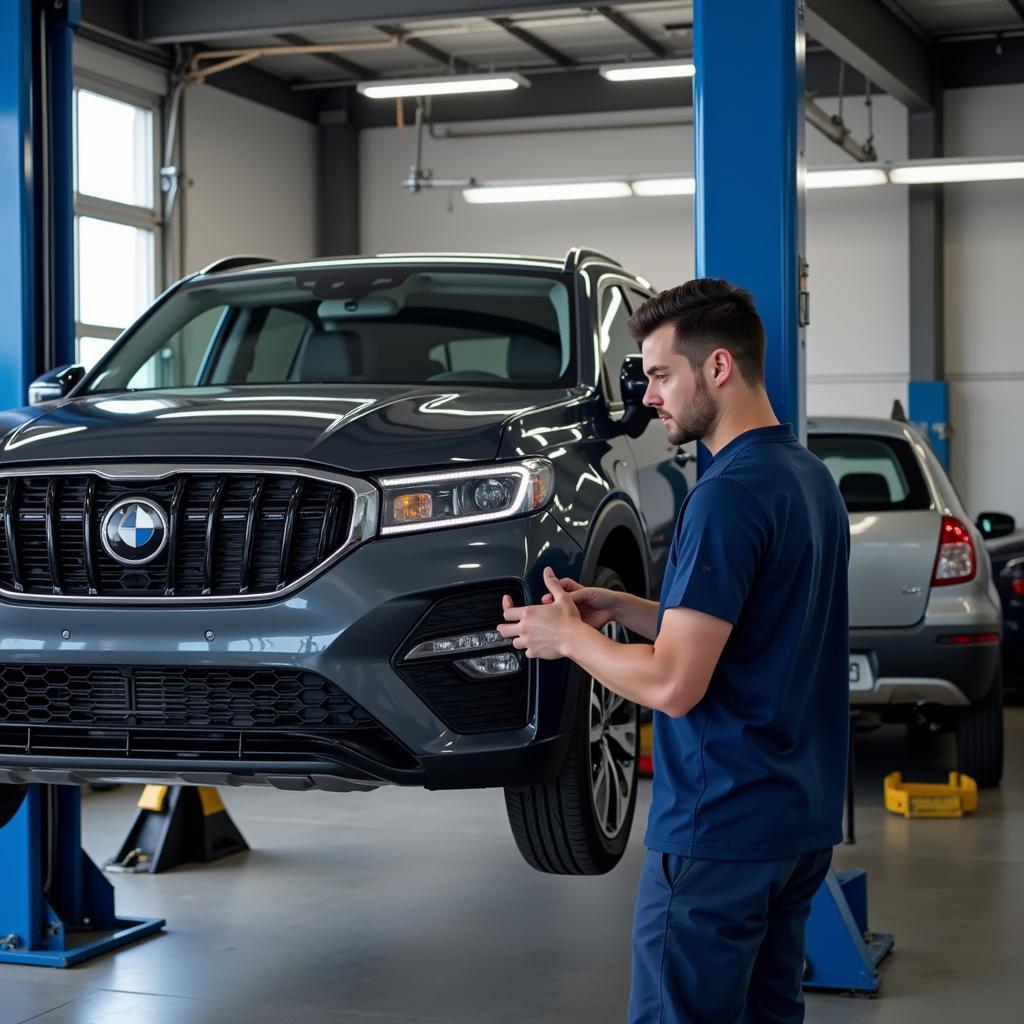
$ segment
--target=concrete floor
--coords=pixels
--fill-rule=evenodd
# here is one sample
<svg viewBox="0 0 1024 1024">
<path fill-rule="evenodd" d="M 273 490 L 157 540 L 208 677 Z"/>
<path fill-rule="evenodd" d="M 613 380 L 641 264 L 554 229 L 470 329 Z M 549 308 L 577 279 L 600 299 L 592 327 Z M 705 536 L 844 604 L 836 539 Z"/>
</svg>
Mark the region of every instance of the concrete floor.
<svg viewBox="0 0 1024 1024">
<path fill-rule="evenodd" d="M 118 908 L 123 915 L 167 917 L 167 932 L 109 957 L 66 971 L 0 965 L 0 1024 L 269 1024 L 273 1022 L 474 1024 L 622 1022 L 627 997 L 629 932 L 634 890 L 642 854 L 639 826 L 622 866 L 603 879 L 565 879 L 540 875 L 527 867 L 513 847 L 499 791 L 437 794 L 392 790 L 369 795 L 287 794 L 249 789 L 225 794 L 229 808 L 254 850 L 208 867 L 185 868 L 161 876 L 116 876 Z M 869 870 L 872 928 L 896 933 L 897 948 L 885 963 L 883 992 L 876 1001 L 821 994 L 808 997 L 808 1020 L 817 1024 L 856 1022 L 1007 1022 L 1021 1020 L 1024 903 L 1024 708 L 1008 709 L 1008 770 L 1001 792 L 984 794 L 979 813 L 961 821 L 906 821 L 884 813 L 881 780 L 889 769 L 935 777 L 953 753 L 947 738 L 907 755 L 901 730 L 887 729 L 858 740 L 858 846 L 837 850 L 837 867 L 860 865 Z M 85 799 L 85 844 L 96 861 L 112 855 L 131 819 L 138 789 L 127 787 Z M 650 784 L 643 784 L 640 813 L 646 815 Z"/>
</svg>

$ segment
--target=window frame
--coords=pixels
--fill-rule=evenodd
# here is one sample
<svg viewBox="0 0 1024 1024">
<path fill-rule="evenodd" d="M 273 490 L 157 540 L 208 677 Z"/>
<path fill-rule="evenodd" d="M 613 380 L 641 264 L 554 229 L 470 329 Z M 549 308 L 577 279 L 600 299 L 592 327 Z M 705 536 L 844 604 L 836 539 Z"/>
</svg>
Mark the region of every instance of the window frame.
<svg viewBox="0 0 1024 1024">
<path fill-rule="evenodd" d="M 600 346 L 600 337 L 603 306 L 605 295 L 613 288 L 618 288 L 623 300 L 623 307 L 628 318 L 632 313 L 634 308 L 630 296 L 630 289 L 635 288 L 636 283 L 621 275 L 609 274 L 602 274 L 597 283 L 597 295 L 595 333 L 596 351 L 598 365 L 600 388 L 609 416 L 614 420 L 621 419 L 625 413 L 625 404 L 612 388 L 617 381 L 610 380 L 606 371 L 604 358 Z M 636 354 L 641 354 L 640 346 L 636 344 Z"/>
<path fill-rule="evenodd" d="M 89 323 L 80 319 L 79 268 L 80 257 L 79 220 L 84 217 L 149 231 L 153 234 L 152 291 L 154 300 L 160 293 L 164 272 L 163 244 L 165 225 L 163 220 L 161 178 L 162 98 L 155 94 L 104 78 L 86 71 L 75 69 L 72 100 L 73 116 L 73 190 L 75 322 L 75 360 L 79 361 L 81 338 L 86 337 L 116 341 L 131 324 L 115 327 Z M 89 92 L 143 109 L 150 113 L 152 126 L 151 157 L 153 203 L 149 206 L 138 206 L 80 193 L 78 187 L 78 156 L 79 150 L 78 91 Z"/>
</svg>

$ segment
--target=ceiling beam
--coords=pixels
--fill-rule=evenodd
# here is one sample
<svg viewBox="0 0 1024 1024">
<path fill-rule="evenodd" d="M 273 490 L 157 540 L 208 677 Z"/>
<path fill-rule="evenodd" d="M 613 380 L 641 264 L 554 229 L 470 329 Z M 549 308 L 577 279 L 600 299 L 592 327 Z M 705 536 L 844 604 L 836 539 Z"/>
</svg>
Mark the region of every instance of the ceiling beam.
<svg viewBox="0 0 1024 1024">
<path fill-rule="evenodd" d="M 990 38 L 943 43 L 938 46 L 942 86 L 946 88 L 958 88 L 1015 84 L 1024 83 L 1024 36 L 994 36 Z"/>
<path fill-rule="evenodd" d="M 321 53 L 311 55 L 320 61 L 345 72 L 357 81 L 370 79 L 376 77 L 376 73 L 367 68 L 336 53 Z M 280 33 L 277 37 L 285 44 L 291 46 L 303 46 L 316 45 L 309 38 L 293 33 Z"/>
<path fill-rule="evenodd" d="M 333 0 L 241 0 L 148 0 L 138 5 L 142 37 L 151 42 L 162 43 L 223 39 L 233 36 L 248 36 L 296 32 L 354 23 L 378 24 L 460 17 L 489 17 L 550 10 L 563 10 L 574 5 L 566 0 L 347 0 L 343 3 Z M 619 7 L 644 0 L 616 0 Z"/>
<path fill-rule="evenodd" d="M 422 39 L 413 37 L 408 39 L 403 29 L 398 25 L 378 24 L 374 26 L 377 30 L 394 38 L 398 38 L 408 47 L 442 64 L 449 69 L 459 73 L 470 73 L 473 69 L 472 65 L 460 58 L 455 57 Z"/>
<path fill-rule="evenodd" d="M 635 23 L 620 12 L 610 7 L 600 6 L 591 9 L 602 16 L 642 45 L 658 58 L 663 59 L 668 56 L 668 51 Z"/>
<path fill-rule="evenodd" d="M 809 35 L 911 110 L 926 110 L 934 107 L 934 81 L 932 53 L 927 44 L 879 0 L 806 0 L 806 28 Z"/>
<path fill-rule="evenodd" d="M 508 18 L 493 18 L 489 20 L 495 25 L 560 66 L 569 67 L 576 63 L 572 58 L 558 50 L 527 30 L 522 28 Z"/>
</svg>

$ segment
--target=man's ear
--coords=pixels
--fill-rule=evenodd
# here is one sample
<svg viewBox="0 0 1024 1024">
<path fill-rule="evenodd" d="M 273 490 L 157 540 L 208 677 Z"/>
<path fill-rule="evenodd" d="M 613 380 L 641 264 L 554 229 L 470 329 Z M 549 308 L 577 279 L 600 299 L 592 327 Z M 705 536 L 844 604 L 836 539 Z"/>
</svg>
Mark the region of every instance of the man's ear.
<svg viewBox="0 0 1024 1024">
<path fill-rule="evenodd" d="M 716 350 L 710 355 L 712 384 L 719 387 L 725 384 L 730 378 L 734 370 L 734 361 L 731 353 L 727 349 L 721 348 Z"/>
</svg>

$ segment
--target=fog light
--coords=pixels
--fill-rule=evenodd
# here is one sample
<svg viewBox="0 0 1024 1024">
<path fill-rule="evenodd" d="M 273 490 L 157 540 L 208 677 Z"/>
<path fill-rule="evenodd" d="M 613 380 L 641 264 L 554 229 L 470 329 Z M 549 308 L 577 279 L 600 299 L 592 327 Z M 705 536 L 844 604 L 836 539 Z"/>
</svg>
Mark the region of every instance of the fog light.
<svg viewBox="0 0 1024 1024">
<path fill-rule="evenodd" d="M 435 639 L 418 644 L 405 656 L 406 660 L 410 660 L 447 655 L 455 655 L 478 650 L 510 646 L 510 641 L 504 638 L 496 631 L 482 631 Z"/>
<path fill-rule="evenodd" d="M 519 654 L 510 652 L 455 661 L 455 665 L 469 675 L 480 678 L 489 678 L 518 673 L 522 667 Z"/>
</svg>

